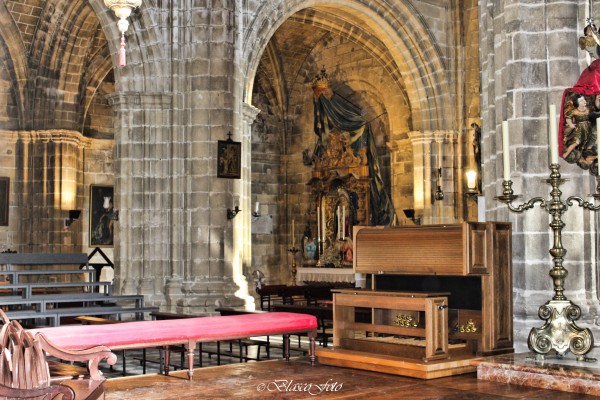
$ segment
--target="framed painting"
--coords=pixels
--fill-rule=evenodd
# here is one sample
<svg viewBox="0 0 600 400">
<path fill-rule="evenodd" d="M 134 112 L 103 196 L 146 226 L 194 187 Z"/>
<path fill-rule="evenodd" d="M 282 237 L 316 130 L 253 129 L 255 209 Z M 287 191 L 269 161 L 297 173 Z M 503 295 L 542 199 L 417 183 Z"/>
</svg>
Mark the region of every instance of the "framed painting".
<svg viewBox="0 0 600 400">
<path fill-rule="evenodd" d="M 114 190 L 112 186 L 108 186 L 90 185 L 90 208 L 89 206 L 90 217 L 89 225 L 90 229 L 89 235 L 90 247 L 110 247 L 114 245 L 114 224 L 117 218 L 117 214 L 114 209 L 113 197 L 114 195 Z"/>
<path fill-rule="evenodd" d="M 9 187 L 9 183 L 10 179 L 7 177 L 0 177 L 0 226 L 8 226 L 9 218 L 9 193 L 10 195 Z"/>
<path fill-rule="evenodd" d="M 241 175 L 241 142 L 237 142 L 230 140 L 218 141 L 218 156 L 217 177 L 221 178 L 240 179 Z"/>
</svg>

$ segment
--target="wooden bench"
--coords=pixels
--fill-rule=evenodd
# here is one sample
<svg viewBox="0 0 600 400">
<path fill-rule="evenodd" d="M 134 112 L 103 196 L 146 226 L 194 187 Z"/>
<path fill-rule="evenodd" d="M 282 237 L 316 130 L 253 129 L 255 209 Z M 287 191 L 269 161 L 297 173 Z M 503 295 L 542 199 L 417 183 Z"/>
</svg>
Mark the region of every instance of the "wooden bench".
<svg viewBox="0 0 600 400">
<path fill-rule="evenodd" d="M 310 305 L 284 304 L 277 304 L 272 306 L 274 311 L 278 311 L 298 313 L 313 315 L 317 318 L 319 331 L 318 336 L 321 340 L 323 347 L 327 347 L 329 338 L 333 335 L 327 332 L 327 328 L 332 327 L 333 321 L 333 307 Z"/>
<path fill-rule="evenodd" d="M 240 350 L 238 355 L 234 354 L 232 346 L 233 341 L 229 341 L 229 352 L 221 351 L 221 341 L 216 342 L 217 349 L 215 351 L 204 348 L 199 342 L 199 366 L 202 367 L 202 360 L 201 353 L 208 354 L 209 358 L 215 354 L 217 358 L 217 365 L 221 365 L 221 356 L 239 357 L 240 363 L 246 361 L 258 361 L 260 349 L 256 359 L 248 356 L 248 346 L 253 345 L 258 345 L 259 341 L 247 339 L 240 339 L 236 341 Z M 166 312 L 160 311 L 150 313 L 151 317 L 157 320 L 169 320 L 174 319 L 197 318 L 202 316 L 191 314 Z M 259 313 L 263 311 L 246 311 L 236 310 L 229 308 L 217 308 L 216 311 L 222 315 L 240 315 L 252 313 Z M 186 351 L 184 346 L 171 346 L 164 350 L 183 354 Z M 267 358 L 270 358 L 270 350 L 268 344 L 268 336 L 266 342 L 260 341 L 262 346 L 266 343 Z M 161 350 L 160 363 L 162 366 L 163 358 Z"/>
<path fill-rule="evenodd" d="M 315 338 L 317 333 L 317 320 L 313 315 L 273 312 L 270 313 L 224 316 L 216 316 L 180 319 L 126 322 L 119 324 L 98 325 L 88 326 L 84 325 L 41 328 L 31 331 L 43 334 L 56 345 L 69 349 L 83 349 L 96 345 L 104 345 L 112 350 L 141 349 L 162 346 L 184 345 L 187 351 L 188 369 L 189 380 L 193 379 L 194 354 L 197 343 L 244 339 L 250 337 L 284 335 L 284 358 L 289 361 L 289 334 L 305 333 L 310 338 L 310 348 L 309 352 L 311 364 L 314 365 Z M 168 374 L 168 351 L 165 355 L 165 374 Z"/>
<path fill-rule="evenodd" d="M 0 335 L 0 397 L 17 399 L 36 398 L 52 399 L 56 396 L 62 395 L 62 400 L 81 399 L 104 399 L 104 378 L 98 368 L 98 363 L 105 358 L 109 364 L 114 364 L 116 357 L 108 348 L 98 346 L 82 350 L 66 350 L 57 346 L 50 341 L 41 333 L 33 333 L 24 329 L 18 322 L 9 320 L 5 313 L 0 310 L 0 316 L 3 323 Z M 77 379 L 71 379 L 67 376 L 51 377 L 46 354 L 62 360 L 87 363 L 87 377 L 81 377 L 78 372 Z M 52 371 L 58 371 L 60 363 L 53 363 Z"/>
<path fill-rule="evenodd" d="M 266 340 L 250 339 L 239 340 L 238 343 L 240 350 L 239 354 L 240 362 L 252 360 L 259 361 L 260 357 L 260 351 L 261 347 L 265 347 L 266 354 L 266 358 L 270 360 L 270 340 L 269 336 L 266 336 Z M 218 312 L 223 316 L 240 315 L 263 313 L 266 311 L 254 310 L 243 310 L 225 307 L 217 308 L 214 310 Z M 255 359 L 248 356 L 248 347 L 257 345 L 257 354 Z M 230 352 L 233 357 L 231 342 L 230 341 Z M 245 356 L 241 355 L 243 354 L 242 348 L 245 350 Z M 220 365 L 219 360 L 218 361 L 218 365 Z"/>
</svg>

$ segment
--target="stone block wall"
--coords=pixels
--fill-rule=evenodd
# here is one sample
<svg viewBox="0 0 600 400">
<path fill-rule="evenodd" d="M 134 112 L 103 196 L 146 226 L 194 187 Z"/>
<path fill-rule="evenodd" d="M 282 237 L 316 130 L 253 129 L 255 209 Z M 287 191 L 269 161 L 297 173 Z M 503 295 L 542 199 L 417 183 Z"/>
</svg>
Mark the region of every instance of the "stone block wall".
<svg viewBox="0 0 600 400">
<path fill-rule="evenodd" d="M 550 104 L 560 104 L 562 92 L 576 82 L 581 70 L 582 52 L 578 50 L 577 41 L 582 32 L 585 12 L 583 3 L 574 2 L 544 3 L 508 2 L 480 2 L 480 20 L 482 80 L 482 105 L 484 172 L 487 219 L 508 220 L 513 223 L 513 283 L 514 289 L 515 341 L 518 351 L 525 351 L 529 329 L 543 325 L 537 316 L 538 308 L 554 295 L 552 281 L 548 274 L 552 266 L 549 250 L 554 244 L 547 211 L 537 207 L 522 214 L 511 213 L 492 197 L 501 193 L 502 174 L 500 125 L 503 120 L 509 120 L 511 176 L 514 192 L 522 196 L 517 203 L 539 196 L 548 199 L 550 188 L 545 181 L 550 172 L 548 166 L 548 110 Z M 590 327 L 597 337 L 598 295 L 597 218 L 573 206 L 564 214 L 563 247 L 568 251 L 563 265 L 569 272 L 565 285 L 567 297 L 583 308 L 580 326 Z M 563 199 L 571 195 L 585 196 L 594 191 L 594 180 L 588 173 L 559 161 L 562 176 L 569 180 L 561 188 Z"/>
</svg>

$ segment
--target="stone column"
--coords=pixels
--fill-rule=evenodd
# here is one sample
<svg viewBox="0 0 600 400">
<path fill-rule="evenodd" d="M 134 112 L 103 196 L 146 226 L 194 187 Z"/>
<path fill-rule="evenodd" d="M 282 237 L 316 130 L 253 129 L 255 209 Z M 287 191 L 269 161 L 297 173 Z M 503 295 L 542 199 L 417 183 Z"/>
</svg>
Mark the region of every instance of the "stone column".
<svg viewBox="0 0 600 400">
<path fill-rule="evenodd" d="M 21 212 L 16 242 L 20 243 L 19 252 L 43 253 L 82 252 L 82 230 L 77 228 L 65 229 L 65 221 L 69 210 L 82 210 L 84 194 L 83 189 L 83 149 L 90 144 L 90 140 L 83 137 L 79 132 L 66 130 L 42 130 L 40 131 L 19 131 L 12 137 L 15 142 L 16 171 L 14 180 L 11 184 L 11 191 L 18 190 L 19 195 L 29 199 L 30 207 L 24 207 Z M 18 199 L 19 205 L 27 202 L 23 199 Z"/>
<path fill-rule="evenodd" d="M 544 181 L 549 177 L 548 158 L 548 110 L 550 104 L 560 104 L 563 90 L 574 85 L 585 65 L 584 54 L 577 45 L 585 24 L 584 4 L 576 1 L 552 2 L 500 1 L 484 0 L 479 2 L 480 11 L 480 46 L 482 77 L 482 134 L 484 177 L 488 220 L 512 221 L 513 225 L 513 266 L 515 331 L 515 347 L 517 351 L 525 351 L 528 331 L 543 324 L 538 315 L 538 308 L 553 296 L 552 281 L 548 274 L 552 266 L 549 250 L 552 244 L 548 213 L 538 207 L 520 214 L 510 213 L 505 206 L 497 202 L 494 197 L 502 192 L 502 151 L 500 129 L 502 121 L 508 120 L 510 133 L 511 178 L 515 194 L 521 195 L 516 204 L 537 196 L 549 199 L 550 186 Z M 598 293 L 595 285 L 597 274 L 597 257 L 595 253 L 596 228 L 590 215 L 574 206 L 564 214 L 563 246 L 567 251 L 564 264 L 569 273 L 565 283 L 566 296 L 582 308 L 581 322 L 594 321 L 598 300 Z M 561 188 L 563 199 L 571 195 L 585 196 L 593 192 L 594 182 L 587 172 L 559 160 L 562 176 L 568 180 Z M 595 336 L 600 337 L 599 329 L 592 325 Z"/>
<path fill-rule="evenodd" d="M 252 125 L 260 110 L 244 102 L 242 108 L 241 144 L 242 153 L 241 172 L 241 178 L 238 183 L 238 188 L 240 207 L 243 211 L 235 220 L 233 235 L 233 279 L 239 288 L 235 295 L 244 300 L 246 308 L 254 308 L 254 298 L 249 295 L 248 284 L 248 280 L 251 272 L 250 269 L 252 265 L 252 243 L 251 228 L 253 207 L 251 195 L 252 194 L 251 185 L 252 178 L 251 171 L 252 158 L 251 155 L 251 147 Z"/>
<path fill-rule="evenodd" d="M 124 294 L 145 294 L 150 303 L 161 302 L 163 279 L 170 274 L 170 264 L 169 255 L 171 231 L 170 216 L 171 211 L 169 178 L 170 174 L 168 157 L 170 145 L 169 138 L 169 116 L 172 97 L 167 93 L 154 93 L 127 92 L 114 94 L 108 98 L 115 112 L 115 209 L 119 210 L 119 220 L 116 225 L 115 240 L 115 280 L 116 290 Z"/>
<path fill-rule="evenodd" d="M 430 223 L 431 217 L 431 168 L 431 146 L 433 139 L 433 135 L 431 131 L 412 131 L 407 133 L 411 141 L 413 149 L 413 202 L 415 211 L 415 215 L 422 218 L 422 223 Z"/>
</svg>

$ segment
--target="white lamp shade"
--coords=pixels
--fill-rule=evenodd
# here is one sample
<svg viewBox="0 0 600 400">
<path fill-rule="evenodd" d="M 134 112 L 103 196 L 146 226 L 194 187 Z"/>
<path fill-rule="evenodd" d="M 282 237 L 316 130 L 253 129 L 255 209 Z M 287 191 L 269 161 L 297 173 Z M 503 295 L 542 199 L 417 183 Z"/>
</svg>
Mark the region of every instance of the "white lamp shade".
<svg viewBox="0 0 600 400">
<path fill-rule="evenodd" d="M 142 5 L 142 0 L 104 0 L 105 6 L 113 11 L 118 18 L 123 19 L 129 17 L 133 9 L 138 7 Z"/>
<path fill-rule="evenodd" d="M 477 172 L 474 170 L 468 170 L 466 173 L 467 182 L 467 186 L 469 190 L 475 191 L 477 186 Z"/>
</svg>

